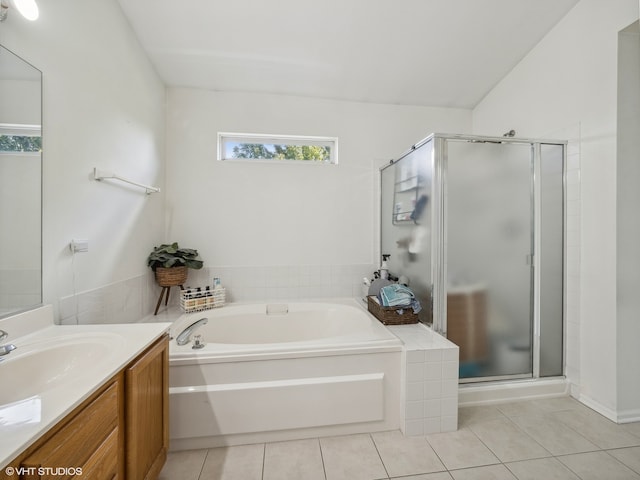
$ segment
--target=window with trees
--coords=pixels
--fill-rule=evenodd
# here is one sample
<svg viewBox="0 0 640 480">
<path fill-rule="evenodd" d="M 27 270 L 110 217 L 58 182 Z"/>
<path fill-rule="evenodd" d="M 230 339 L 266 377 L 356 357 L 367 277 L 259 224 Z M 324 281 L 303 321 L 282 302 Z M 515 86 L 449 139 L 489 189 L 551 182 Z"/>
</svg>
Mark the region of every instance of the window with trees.
<svg viewBox="0 0 640 480">
<path fill-rule="evenodd" d="M 42 142 L 40 126 L 22 125 L 16 125 L 0 124 L 0 153 L 39 153 L 42 149 Z"/>
<path fill-rule="evenodd" d="M 254 134 L 224 133 L 218 133 L 218 159 L 223 161 L 234 160 L 282 162 L 290 161 L 304 163 L 337 164 L 337 147 L 338 139 L 334 137 L 322 137 Z"/>
</svg>

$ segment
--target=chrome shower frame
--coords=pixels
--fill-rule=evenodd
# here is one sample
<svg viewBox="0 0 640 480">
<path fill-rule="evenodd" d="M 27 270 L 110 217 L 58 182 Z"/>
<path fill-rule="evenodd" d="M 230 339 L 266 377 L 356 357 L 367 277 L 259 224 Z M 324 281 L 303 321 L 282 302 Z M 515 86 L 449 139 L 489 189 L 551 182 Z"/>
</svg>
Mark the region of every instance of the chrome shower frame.
<svg viewBox="0 0 640 480">
<path fill-rule="evenodd" d="M 433 284 L 431 293 L 433 317 L 433 330 L 447 337 L 447 243 L 447 165 L 448 159 L 447 142 L 451 140 L 475 143 L 515 144 L 530 145 L 531 149 L 531 231 L 533 250 L 531 266 L 531 286 L 532 370 L 530 374 L 505 375 L 486 377 L 476 377 L 461 379 L 460 383 L 477 384 L 497 381 L 530 380 L 559 378 L 540 375 L 540 342 L 541 322 L 540 299 L 541 275 L 541 259 L 539 253 L 541 240 L 541 193 L 540 189 L 542 145 L 559 145 L 563 146 L 562 161 L 562 287 L 562 330 L 563 334 L 562 349 L 562 379 L 566 371 L 566 327 L 567 309 L 566 300 L 567 276 L 566 213 L 567 209 L 566 182 L 567 156 L 567 142 L 560 140 L 534 139 L 504 136 L 500 137 L 434 133 L 418 142 L 400 156 L 381 168 L 382 171 L 429 142 L 433 142 L 431 162 L 433 166 L 432 206 L 433 210 L 431 225 L 432 250 L 431 275 Z"/>
</svg>

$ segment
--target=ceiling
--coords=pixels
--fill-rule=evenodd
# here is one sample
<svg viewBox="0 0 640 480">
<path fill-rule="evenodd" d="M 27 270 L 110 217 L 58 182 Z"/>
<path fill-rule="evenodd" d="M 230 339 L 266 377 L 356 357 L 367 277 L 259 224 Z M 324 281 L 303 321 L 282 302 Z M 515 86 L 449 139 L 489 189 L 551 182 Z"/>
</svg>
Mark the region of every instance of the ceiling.
<svg viewBox="0 0 640 480">
<path fill-rule="evenodd" d="M 579 0 L 214 0 L 119 0 L 121 7 L 166 85 L 232 91 L 285 94 L 378 103 L 473 108 L 550 30 Z"/>
</svg>

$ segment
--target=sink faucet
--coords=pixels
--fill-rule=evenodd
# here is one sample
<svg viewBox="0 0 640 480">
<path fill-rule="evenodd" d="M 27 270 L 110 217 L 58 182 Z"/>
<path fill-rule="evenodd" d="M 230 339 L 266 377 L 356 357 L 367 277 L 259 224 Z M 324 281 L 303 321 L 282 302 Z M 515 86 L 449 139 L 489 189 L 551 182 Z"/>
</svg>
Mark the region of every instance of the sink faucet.
<svg viewBox="0 0 640 480">
<path fill-rule="evenodd" d="M 5 345 L 1 345 L 0 348 L 0 356 L 2 356 L 6 355 L 17 348 L 15 345 L 11 344 L 7 344 Z M 0 342 L 8 337 L 8 333 L 2 330 L 0 330 Z"/>
<path fill-rule="evenodd" d="M 194 331 L 199 327 L 208 323 L 208 318 L 201 318 L 184 329 L 177 337 L 176 341 L 177 345 L 181 346 L 185 345 L 189 342 L 189 338 Z"/>
</svg>

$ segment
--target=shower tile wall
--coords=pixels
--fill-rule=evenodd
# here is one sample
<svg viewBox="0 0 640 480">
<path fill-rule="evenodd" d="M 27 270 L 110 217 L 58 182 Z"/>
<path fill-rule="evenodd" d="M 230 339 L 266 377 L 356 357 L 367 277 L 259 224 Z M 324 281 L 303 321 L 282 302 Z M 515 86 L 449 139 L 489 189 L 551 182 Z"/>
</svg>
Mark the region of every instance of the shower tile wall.
<svg viewBox="0 0 640 480">
<path fill-rule="evenodd" d="M 220 277 L 223 285 L 227 290 L 227 302 L 251 302 L 341 297 L 360 297 L 362 293 L 362 277 L 371 277 L 376 267 L 372 264 L 352 264 L 347 265 L 260 266 L 252 267 L 206 267 L 200 270 L 189 270 L 187 285 L 196 287 L 211 285 L 213 277 Z M 61 324 L 127 323 L 139 321 L 152 313 L 160 293 L 160 288 L 155 282 L 153 275 L 149 270 L 148 274 L 118 282 L 96 289 L 61 298 L 59 302 L 59 316 Z M 170 305 L 178 305 L 179 300 L 177 289 L 173 289 L 170 298 Z"/>
</svg>

